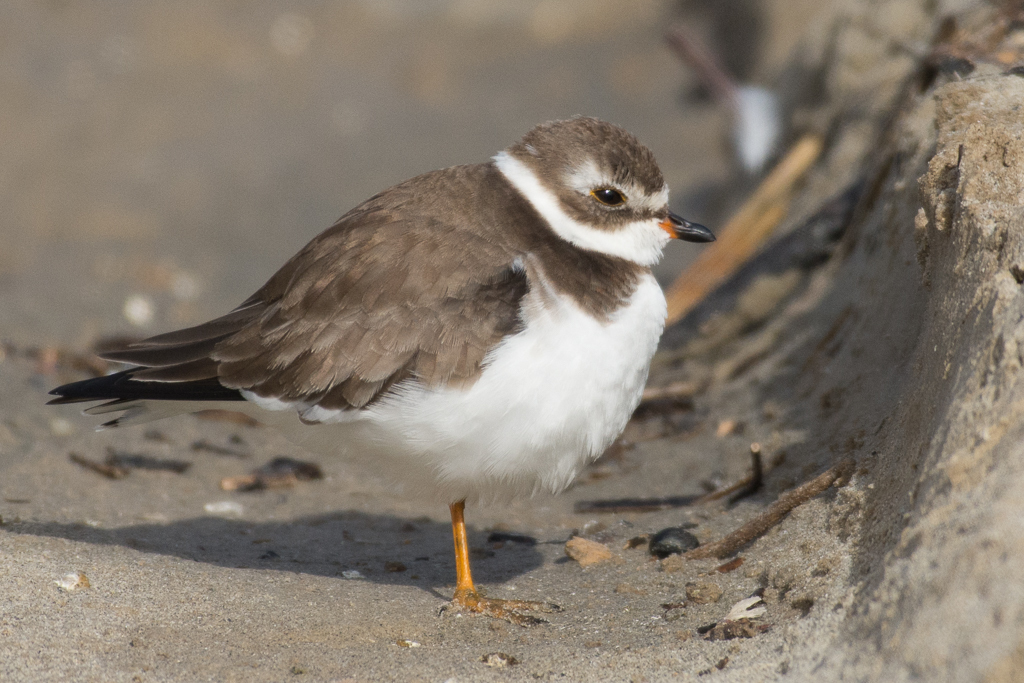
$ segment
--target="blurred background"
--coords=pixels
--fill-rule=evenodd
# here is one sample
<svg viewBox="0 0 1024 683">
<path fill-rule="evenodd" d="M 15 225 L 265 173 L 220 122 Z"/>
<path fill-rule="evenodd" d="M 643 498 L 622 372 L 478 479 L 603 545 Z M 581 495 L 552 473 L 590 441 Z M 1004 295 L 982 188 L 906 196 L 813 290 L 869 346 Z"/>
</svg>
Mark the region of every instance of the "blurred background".
<svg viewBox="0 0 1024 683">
<path fill-rule="evenodd" d="M 771 87 L 820 4 L 809 0 L 674 0 L 403 0 L 134 2 L 53 0 L 3 3 L 0 15 L 0 338 L 17 343 L 54 344 L 84 349 L 104 333 L 144 335 L 205 320 L 238 305 L 293 253 L 352 206 L 398 181 L 435 168 L 484 161 L 540 122 L 583 113 L 624 125 L 654 150 L 669 183 L 676 212 L 713 227 L 724 219 L 752 182 L 729 147 L 729 115 L 664 37 L 673 26 L 686 26 L 739 82 Z M 667 283 L 697 251 L 692 246 L 675 245 L 657 275 Z"/>
</svg>

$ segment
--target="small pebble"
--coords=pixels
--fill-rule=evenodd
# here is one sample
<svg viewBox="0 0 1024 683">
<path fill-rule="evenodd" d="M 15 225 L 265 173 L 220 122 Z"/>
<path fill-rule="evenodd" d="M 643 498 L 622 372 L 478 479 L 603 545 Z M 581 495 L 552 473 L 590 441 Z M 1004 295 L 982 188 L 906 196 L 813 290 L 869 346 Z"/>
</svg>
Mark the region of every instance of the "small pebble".
<svg viewBox="0 0 1024 683">
<path fill-rule="evenodd" d="M 67 436 L 73 434 L 75 430 L 75 426 L 69 421 L 63 418 L 52 418 L 49 423 L 51 433 L 56 436 Z"/>
<path fill-rule="evenodd" d="M 500 652 L 494 652 L 483 655 L 479 660 L 486 665 L 493 668 L 502 668 L 516 665 L 520 662 L 514 656 Z"/>
<path fill-rule="evenodd" d="M 730 640 L 738 638 L 751 638 L 770 629 L 770 625 L 766 624 L 755 624 L 747 619 L 736 621 L 728 620 L 715 624 L 704 632 L 706 640 L 714 641 L 719 640 Z"/>
<path fill-rule="evenodd" d="M 650 539 L 649 550 L 651 555 L 663 559 L 673 554 L 681 554 L 698 547 L 700 543 L 696 537 L 681 527 L 669 527 L 658 532 Z"/>
<path fill-rule="evenodd" d="M 220 489 L 230 491 L 252 491 L 275 488 L 289 488 L 295 486 L 297 482 L 322 479 L 323 473 L 319 466 L 314 463 L 306 462 L 287 457 L 277 457 L 247 475 L 223 478 L 220 483 Z"/>
<path fill-rule="evenodd" d="M 687 598 L 691 601 L 698 604 L 709 604 L 717 602 L 722 596 L 723 592 L 721 588 L 715 584 L 711 583 L 692 583 L 686 583 L 685 587 Z"/>
<path fill-rule="evenodd" d="M 623 549 L 633 549 L 650 543 L 650 534 L 643 534 L 631 538 L 624 544 Z"/>
<path fill-rule="evenodd" d="M 420 643 L 416 641 L 405 639 L 400 639 L 395 642 L 398 646 L 406 648 L 417 648 L 422 647 Z"/>
<path fill-rule="evenodd" d="M 720 421 L 716 429 L 716 436 L 721 438 L 737 432 L 739 425 L 736 420 L 728 419 Z"/>
<path fill-rule="evenodd" d="M 577 536 L 569 540 L 565 546 L 565 553 L 571 558 L 577 561 L 581 567 L 587 567 L 611 560 L 614 556 L 611 550 L 603 544 Z"/>
<path fill-rule="evenodd" d="M 146 295 L 136 294 L 127 298 L 124 304 L 122 311 L 124 318 L 133 325 L 139 327 L 143 327 L 148 325 L 154 320 L 154 307 L 152 302 Z"/>
<path fill-rule="evenodd" d="M 396 561 L 386 561 L 384 566 L 386 572 L 393 573 L 397 573 L 404 572 L 408 569 L 403 563 Z"/>
<path fill-rule="evenodd" d="M 662 572 L 671 573 L 682 571 L 687 564 L 682 555 L 671 555 L 663 560 L 661 560 L 660 565 Z"/>
</svg>

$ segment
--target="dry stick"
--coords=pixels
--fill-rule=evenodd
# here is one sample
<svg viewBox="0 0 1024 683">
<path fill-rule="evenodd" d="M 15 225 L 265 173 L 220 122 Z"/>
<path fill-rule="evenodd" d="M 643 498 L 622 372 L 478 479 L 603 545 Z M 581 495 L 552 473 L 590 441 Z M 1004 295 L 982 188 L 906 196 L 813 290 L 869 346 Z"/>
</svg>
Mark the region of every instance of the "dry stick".
<svg viewBox="0 0 1024 683">
<path fill-rule="evenodd" d="M 764 475 L 760 444 L 755 442 L 750 445 L 750 451 L 752 462 L 752 469 L 750 477 L 747 480 L 746 485 L 739 489 L 729 497 L 728 502 L 731 505 L 744 498 L 751 496 L 761 489 L 763 485 Z"/>
<path fill-rule="evenodd" d="M 637 498 L 595 501 L 578 501 L 575 506 L 575 513 L 601 513 L 646 512 L 692 506 L 709 503 L 729 495 L 731 503 L 755 492 L 761 487 L 763 480 L 763 469 L 760 455 L 761 449 L 758 443 L 751 444 L 752 470 L 751 475 L 727 487 L 713 491 L 701 496 L 678 496 L 658 498 Z"/>
<path fill-rule="evenodd" d="M 68 455 L 70 461 L 94 472 L 111 479 L 122 479 L 130 473 L 129 469 L 108 463 L 101 463 L 93 461 L 79 454 L 73 452 Z"/>
<path fill-rule="evenodd" d="M 694 33 L 684 26 L 678 25 L 665 34 L 667 41 L 676 53 L 691 69 L 718 102 L 735 113 L 738 105 L 738 88 L 732 77 L 724 69 L 715 56 Z"/>
<path fill-rule="evenodd" d="M 678 381 L 659 387 L 646 387 L 642 395 L 641 404 L 666 399 L 683 399 L 692 397 L 701 391 L 703 384 L 699 382 L 689 381 Z"/>
<path fill-rule="evenodd" d="M 821 153 L 823 144 L 820 136 L 809 134 L 800 139 L 764 180 L 738 211 L 717 233 L 717 241 L 705 249 L 694 263 L 672 284 L 666 295 L 668 303 L 668 325 L 677 322 L 719 284 L 739 269 L 764 242 L 785 215 L 795 185 L 808 171 Z"/>
<path fill-rule="evenodd" d="M 750 445 L 751 463 L 751 475 L 727 487 L 710 492 L 695 500 L 693 504 L 702 504 L 720 499 L 729 496 L 729 504 L 733 503 L 756 492 L 763 485 L 763 465 L 761 457 L 761 445 L 755 442 Z"/>
<path fill-rule="evenodd" d="M 765 511 L 743 526 L 716 542 L 706 544 L 683 554 L 682 557 L 688 560 L 713 558 L 724 559 L 754 540 L 776 525 L 792 510 L 822 493 L 838 481 L 844 480 L 852 473 L 855 463 L 853 459 L 847 459 L 812 480 L 784 494 Z"/>
</svg>

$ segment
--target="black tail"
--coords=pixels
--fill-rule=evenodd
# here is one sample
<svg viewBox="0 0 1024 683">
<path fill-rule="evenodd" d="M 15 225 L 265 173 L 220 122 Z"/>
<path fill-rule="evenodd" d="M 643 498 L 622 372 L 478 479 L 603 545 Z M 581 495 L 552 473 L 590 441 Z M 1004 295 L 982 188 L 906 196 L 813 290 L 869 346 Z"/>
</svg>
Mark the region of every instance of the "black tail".
<svg viewBox="0 0 1024 683">
<path fill-rule="evenodd" d="M 141 369 L 128 370 L 97 378 L 89 379 L 60 386 L 48 393 L 59 397 L 48 402 L 48 405 L 104 400 L 130 401 L 139 400 L 195 401 L 240 401 L 245 400 L 238 390 L 227 388 L 220 384 L 216 377 L 182 382 L 141 381 L 133 379 L 131 375 Z"/>
</svg>

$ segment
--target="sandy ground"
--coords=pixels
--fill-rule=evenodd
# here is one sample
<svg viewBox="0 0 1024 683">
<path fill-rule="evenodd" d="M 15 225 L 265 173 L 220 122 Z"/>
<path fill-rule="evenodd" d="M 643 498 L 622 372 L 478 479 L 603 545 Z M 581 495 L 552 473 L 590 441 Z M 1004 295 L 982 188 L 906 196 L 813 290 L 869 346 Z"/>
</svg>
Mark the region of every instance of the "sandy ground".
<svg viewBox="0 0 1024 683">
<path fill-rule="evenodd" d="M 539 121 L 587 112 L 626 125 L 656 150 L 682 213 L 707 223 L 722 219 L 732 176 L 721 109 L 692 95 L 696 82 L 664 45 L 660 33 L 681 10 L 667 2 L 596 3 L 589 17 L 538 1 L 511 13 L 499 3 L 300 3 L 285 9 L 268 2 L 244 12 L 227 4 L 113 4 L 7 8 L 0 124 L 3 142 L 4 252 L 0 259 L 0 315 L 9 354 L 0 365 L 3 613 L 0 640 L 2 671 L 10 680 L 278 680 L 303 672 L 311 679 L 473 680 L 493 674 L 478 658 L 495 650 L 515 655 L 522 675 L 589 677 L 588 668 L 612 666 L 619 677 L 675 664 L 682 625 L 662 620 L 660 603 L 682 600 L 684 578 L 665 581 L 643 549 L 618 552 L 626 538 L 680 522 L 678 513 L 595 519 L 571 514 L 574 499 L 701 492 L 702 479 L 743 475 L 744 460 L 730 468 L 726 455 L 745 443 L 697 454 L 680 468 L 671 444 L 631 453 L 570 495 L 469 512 L 478 581 L 496 594 L 550 599 L 566 608 L 547 628 L 525 630 L 485 620 L 435 616 L 450 594 L 454 575 L 447 510 L 432 504 L 395 499 L 373 478 L 321 460 L 327 479 L 282 492 L 225 494 L 216 484 L 279 455 L 304 455 L 266 429 L 181 418 L 146 429 L 97 434 L 75 409 L 43 409 L 46 389 L 82 374 L 42 367 L 19 351 L 54 346 L 83 352 L 100 335 L 151 333 L 215 316 L 243 299 L 295 250 L 349 207 L 385 186 L 432 168 L 486 159 Z M 124 480 L 109 480 L 68 462 L 71 451 L 101 461 L 109 449 L 192 463 L 185 474 L 137 470 Z M 588 525 L 621 555 L 622 564 L 584 572 L 562 552 L 571 533 Z M 777 73 L 798 31 L 780 20 L 799 3 L 759 17 L 763 33 L 759 76 Z M 499 527 L 531 535 L 538 544 L 487 544 L 488 531 Z M 53 583 L 72 570 L 86 573 L 92 588 L 68 594 Z M 695 250 L 679 245 L 661 276 L 669 278 Z M 199 440 L 236 449 L 240 458 L 191 450 Z M 129 300 L 145 302 L 135 325 L 122 313 Z M 235 513 L 210 514 L 208 505 L 228 501 L 240 505 Z M 686 668 L 714 666 L 724 645 Z M 403 638 L 423 647 L 399 648 Z"/>
<path fill-rule="evenodd" d="M 764 37 L 749 79 L 780 78 L 791 94 L 793 126 L 830 133 L 828 150 L 792 209 L 787 228 L 800 225 L 836 193 L 867 176 L 836 258 L 816 269 L 797 268 L 751 288 L 735 314 L 699 331 L 675 329 L 652 381 L 696 380 L 705 391 L 664 413 L 636 420 L 626 433 L 630 446 L 609 454 L 564 495 L 467 510 L 476 579 L 493 595 L 548 600 L 565 608 L 534 629 L 439 612 L 454 586 L 450 528 L 444 507 L 395 497 L 370 474 L 318 457 L 326 478 L 279 490 L 228 493 L 217 484 L 282 455 L 311 459 L 267 428 L 185 416 L 139 429 L 97 433 L 73 408 L 43 408 L 47 389 L 85 374 L 71 360 L 103 334 L 149 334 L 206 319 L 239 303 L 291 253 L 346 209 L 382 187 L 430 168 L 485 159 L 539 121 L 585 111 L 624 124 L 654 148 L 673 190 L 673 208 L 714 225 L 743 194 L 726 151 L 721 111 L 693 96 L 694 83 L 660 41 L 665 23 L 686 15 L 712 35 L 715 19 L 686 5 L 595 2 L 584 16 L 559 2 L 527 2 L 514 13 L 497 3 L 433 2 L 251 4 L 26 5 L 2 10 L 1 195 L 0 314 L 6 347 L 0 370 L 0 673 L 3 680 L 352 680 L 829 680 L 1016 680 L 1021 605 L 1016 588 L 1014 417 L 1019 393 L 1007 364 L 1017 363 L 1010 266 L 1020 241 L 973 238 L 1014 213 L 1020 135 L 1012 128 L 1017 81 L 992 68 L 964 87 L 942 69 L 928 82 L 911 81 L 917 54 L 951 4 L 854 2 L 829 8 L 793 62 L 786 59 L 811 5 L 779 1 L 757 14 Z M 756 515 L 784 491 L 850 455 L 859 462 L 852 483 L 814 499 L 737 555 L 742 561 L 659 562 L 628 540 L 671 526 L 687 525 L 700 541 L 716 539 Z M 769 469 L 765 490 L 732 506 L 719 502 L 652 512 L 575 514 L 581 500 L 695 495 L 746 475 L 750 442 L 761 442 Z M 184 472 L 138 469 L 111 480 L 70 462 L 71 453 L 101 462 L 110 451 L 189 464 Z M 768 607 L 753 638 L 716 639 L 712 629 L 737 601 L 758 593 Z M 573 534 L 607 545 L 612 560 L 585 569 L 564 554 Z M 964 159 L 975 175 L 1008 180 L 952 187 L 967 199 L 959 213 L 948 210 L 949 172 Z M 966 277 L 947 277 L 970 249 L 941 241 L 951 233 L 982 241 Z M 988 103 L 994 122 L 964 138 L 974 99 Z M 981 306 L 972 335 L 951 335 L 948 323 Z M 660 276 L 668 280 L 696 252 L 674 251 Z M 88 588 L 57 585 L 75 571 L 88 577 Z M 504 668 L 481 661 L 494 652 L 517 660 Z M 942 383 L 952 367 L 962 368 L 955 389 Z M 973 500 L 973 518 L 951 514 Z M 1001 536 L 963 534 L 987 525 Z M 976 208 L 1002 201 L 1000 215 Z M 887 114 L 908 111 L 894 128 Z M 925 351 L 949 348 L 940 361 Z"/>
</svg>

